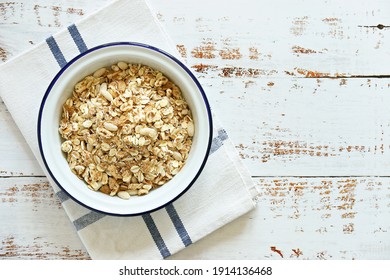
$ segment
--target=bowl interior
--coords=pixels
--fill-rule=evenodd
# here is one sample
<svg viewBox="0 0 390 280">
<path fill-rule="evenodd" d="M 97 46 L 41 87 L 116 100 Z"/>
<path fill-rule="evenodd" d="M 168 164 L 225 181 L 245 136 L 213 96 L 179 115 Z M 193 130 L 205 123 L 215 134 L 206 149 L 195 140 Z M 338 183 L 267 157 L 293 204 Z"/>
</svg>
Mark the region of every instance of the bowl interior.
<svg viewBox="0 0 390 280">
<path fill-rule="evenodd" d="M 55 78 L 49 88 L 42 103 L 39 122 L 39 138 L 42 156 L 50 174 L 57 184 L 69 194 L 73 199 L 90 208 L 110 214 L 123 215 L 137 215 L 157 209 L 167 204 L 185 192 L 198 176 L 206 161 L 211 141 L 211 116 L 207 101 L 202 89 L 188 69 L 178 63 L 165 53 L 155 49 L 141 45 L 125 44 L 117 44 L 98 47 L 77 57 L 66 65 Z M 125 200 L 90 190 L 82 180 L 72 173 L 60 148 L 62 141 L 58 128 L 64 102 L 71 96 L 74 85 L 84 77 L 92 73 L 99 68 L 109 66 L 119 61 L 124 61 L 130 63 L 139 63 L 147 65 L 160 71 L 179 86 L 192 112 L 195 129 L 192 146 L 187 160 L 181 171 L 171 180 L 161 187 L 144 196 L 135 196 Z"/>
</svg>

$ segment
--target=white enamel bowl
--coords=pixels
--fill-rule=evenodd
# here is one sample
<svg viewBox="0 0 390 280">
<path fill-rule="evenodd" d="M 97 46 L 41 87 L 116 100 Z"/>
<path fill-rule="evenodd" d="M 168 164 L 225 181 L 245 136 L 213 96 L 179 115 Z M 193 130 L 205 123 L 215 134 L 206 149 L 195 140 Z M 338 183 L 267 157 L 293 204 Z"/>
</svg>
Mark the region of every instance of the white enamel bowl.
<svg viewBox="0 0 390 280">
<path fill-rule="evenodd" d="M 200 84 L 188 68 L 173 56 L 157 48 L 145 44 L 126 42 L 116 42 L 95 47 L 77 56 L 63 67 L 50 84 L 43 98 L 40 109 L 38 121 L 38 142 L 43 161 L 49 174 L 58 186 L 77 202 L 88 208 L 111 215 L 128 216 L 144 214 L 161 208 L 177 199 L 192 186 L 200 174 L 207 160 L 212 140 L 212 119 L 208 101 Z M 87 75 L 102 67 L 109 66 L 119 61 L 145 64 L 162 72 L 181 88 L 184 97 L 189 105 L 193 115 L 195 130 L 192 146 L 186 163 L 180 172 L 164 185 L 144 196 L 135 197 L 125 200 L 90 190 L 84 182 L 71 172 L 65 157 L 61 150 L 62 140 L 58 131 L 59 123 L 62 111 L 62 106 L 67 98 L 71 96 L 73 87 L 77 82 Z"/>
</svg>

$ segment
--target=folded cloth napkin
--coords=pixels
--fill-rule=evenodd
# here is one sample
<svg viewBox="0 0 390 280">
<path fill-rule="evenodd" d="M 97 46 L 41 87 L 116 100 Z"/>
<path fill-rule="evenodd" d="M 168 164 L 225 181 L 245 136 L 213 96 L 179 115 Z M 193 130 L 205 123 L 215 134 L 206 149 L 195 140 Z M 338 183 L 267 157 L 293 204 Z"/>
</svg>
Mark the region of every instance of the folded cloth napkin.
<svg viewBox="0 0 390 280">
<path fill-rule="evenodd" d="M 173 203 L 155 212 L 134 217 L 119 217 L 106 215 L 87 209 L 72 200 L 47 176 L 71 221 L 92 259 L 158 259 L 165 258 L 186 247 L 226 224 L 232 221 L 255 207 L 256 190 L 249 174 L 242 164 L 227 134 L 214 115 L 214 126 L 212 146 L 208 161 L 202 173 L 190 190 Z M 175 49 L 169 38 L 158 23 L 145 0 L 118 0 L 54 35 L 33 48 L 13 58 L 0 66 L 0 94 L 2 98 L 46 175 L 46 171 L 39 152 L 37 138 L 37 122 L 38 112 L 43 95 L 55 74 L 70 60 L 78 54 L 90 48 L 107 42 L 124 41 L 140 42 L 156 46 L 178 57 Z"/>
</svg>

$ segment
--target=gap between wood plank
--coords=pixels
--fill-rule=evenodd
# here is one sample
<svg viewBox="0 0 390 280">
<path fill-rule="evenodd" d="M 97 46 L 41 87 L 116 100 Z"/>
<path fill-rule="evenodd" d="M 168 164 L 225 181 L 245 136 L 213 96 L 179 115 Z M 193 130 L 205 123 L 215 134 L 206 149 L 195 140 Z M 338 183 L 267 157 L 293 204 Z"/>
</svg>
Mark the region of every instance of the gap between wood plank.
<svg viewBox="0 0 390 280">
<path fill-rule="evenodd" d="M 263 178 L 345 178 L 349 177 L 360 178 L 390 178 L 390 175 L 327 175 L 317 175 L 319 176 L 313 175 L 272 175 L 266 176 L 258 175 L 255 175 L 250 177 L 254 179 Z M 0 179 L 24 178 L 47 178 L 46 176 L 40 175 L 19 175 L 11 176 L 13 175 L 9 175 L 5 176 L 0 176 Z"/>
<path fill-rule="evenodd" d="M 0 179 L 15 178 L 46 178 L 46 176 L 42 175 L 3 175 L 5 176 L 0 176 Z"/>
<path fill-rule="evenodd" d="M 390 75 L 351 75 L 347 76 L 342 75 L 336 76 L 327 76 L 323 75 L 325 76 L 311 76 L 307 77 L 294 76 L 294 78 L 309 79 L 376 79 L 374 78 L 383 79 L 390 78 Z"/>
<path fill-rule="evenodd" d="M 298 175 L 282 175 L 278 176 L 276 175 L 272 175 L 270 176 L 252 176 L 250 177 L 254 179 L 263 178 L 309 178 L 351 178 L 349 177 L 358 178 L 390 178 L 390 175 L 332 175 L 328 176 L 324 175 L 320 175 L 316 176 L 312 175 L 302 175 L 304 176 Z"/>
<path fill-rule="evenodd" d="M 358 25 L 358 27 L 373 28 L 377 28 L 381 30 L 387 28 L 389 28 L 390 26 L 388 25 L 379 24 L 377 25 Z"/>
</svg>

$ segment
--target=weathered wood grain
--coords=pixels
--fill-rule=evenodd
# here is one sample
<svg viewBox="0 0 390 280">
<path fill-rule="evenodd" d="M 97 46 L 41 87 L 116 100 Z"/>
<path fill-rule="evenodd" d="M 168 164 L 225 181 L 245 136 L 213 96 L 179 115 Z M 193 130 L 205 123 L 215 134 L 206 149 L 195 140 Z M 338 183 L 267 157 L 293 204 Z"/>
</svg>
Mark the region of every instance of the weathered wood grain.
<svg viewBox="0 0 390 280">
<path fill-rule="evenodd" d="M 226 127 L 242 158 L 254 176 L 302 175 L 321 176 L 372 175 L 387 175 L 390 167 L 389 155 L 390 117 L 387 104 L 390 104 L 389 85 L 390 79 L 288 79 L 284 78 L 255 80 L 242 78 L 238 79 L 223 80 L 218 84 L 211 84 L 207 88 L 214 107 Z"/>
<path fill-rule="evenodd" d="M 206 239 L 199 241 L 199 245 L 213 252 L 213 257 L 220 259 L 228 259 L 234 256 L 239 259 L 388 259 L 390 242 L 389 235 L 390 225 L 384 221 L 389 217 L 390 211 L 389 199 L 390 195 L 390 178 L 366 178 L 354 177 L 332 178 L 327 177 L 319 178 L 312 178 L 285 177 L 281 178 L 260 178 L 256 180 L 261 194 L 257 210 L 248 214 L 211 235 Z M 204 252 L 198 251 L 196 247 L 190 247 L 176 254 L 173 259 L 192 258 L 198 259 L 209 258 Z"/>
<path fill-rule="evenodd" d="M 191 2 L 185 3 L 174 1 L 164 2 L 152 0 L 150 2 L 156 13 L 159 20 L 180 49 L 183 56 L 189 60 L 189 64 L 196 69 L 207 67 L 216 67 L 215 75 L 229 75 L 239 72 L 252 72 L 256 75 L 287 76 L 341 76 L 374 75 L 389 75 L 385 59 L 390 54 L 385 50 L 390 40 L 385 36 L 389 31 L 388 15 L 390 11 L 389 1 L 379 0 L 367 4 L 367 1 L 320 1 L 310 2 L 303 0 L 295 1 L 290 9 L 285 8 L 288 2 L 278 1 L 267 3 L 248 1 L 229 3 L 229 9 L 222 9 L 220 1 L 198 1 L 195 7 Z M 0 22 L 2 29 L 0 35 L 1 59 L 5 60 L 26 49 L 32 44 L 38 43 L 51 34 L 109 3 L 111 0 L 87 1 L 70 0 L 65 3 L 51 0 L 33 1 L 3 2 L 0 6 Z M 202 7 L 208 7 L 212 13 L 205 13 Z"/>
<path fill-rule="evenodd" d="M 0 181 L 0 219 L 1 223 L 0 240 L 0 259 L 85 259 L 89 258 L 70 221 L 57 198 L 56 198 L 52 189 L 45 178 L 39 178 L 29 177 L 25 178 L 15 177 L 10 178 L 2 178 Z"/>
<path fill-rule="evenodd" d="M 371 177 L 367 178 L 357 177 L 320 178 L 314 177 L 270 177 L 255 179 L 260 195 L 257 209 L 221 229 L 171 258 L 176 259 L 279 259 L 283 258 L 274 250 L 280 250 L 284 259 L 386 259 L 388 256 L 390 224 L 382 222 L 390 215 L 390 178 Z M 11 178 L 0 180 L 0 218 L 2 222 L 0 249 L 0 258 L 23 259 L 84 259 L 89 258 L 47 181 L 42 178 Z"/>
<path fill-rule="evenodd" d="M 390 4 L 386 1 L 323 1 L 308 1 L 300 0 L 293 3 L 282 1 L 265 2 L 239 1 L 229 3 L 229 8 L 223 9 L 219 1 L 199 1 L 199 6 L 206 7 L 213 13 L 196 13 L 190 2 L 182 3 L 180 8 L 175 8 L 175 1 L 169 3 L 154 1 L 153 4 L 158 12 L 159 19 L 192 67 L 197 70 L 207 70 L 207 77 L 243 76 L 262 77 L 296 76 L 301 77 L 317 77 L 328 76 L 335 77 L 366 76 L 390 76 L 385 62 L 389 55 L 385 46 L 390 43 L 387 35 L 390 31 L 388 15 L 390 11 Z"/>
<path fill-rule="evenodd" d="M 0 177 L 17 176 L 44 176 L 43 172 L 37 163 L 37 162 L 30 149 L 5 106 L 3 102 L 0 102 L 0 125 L 1 129 L 0 146 Z"/>
</svg>

